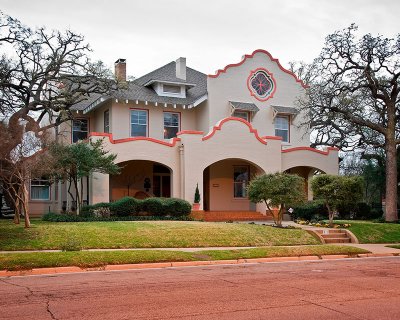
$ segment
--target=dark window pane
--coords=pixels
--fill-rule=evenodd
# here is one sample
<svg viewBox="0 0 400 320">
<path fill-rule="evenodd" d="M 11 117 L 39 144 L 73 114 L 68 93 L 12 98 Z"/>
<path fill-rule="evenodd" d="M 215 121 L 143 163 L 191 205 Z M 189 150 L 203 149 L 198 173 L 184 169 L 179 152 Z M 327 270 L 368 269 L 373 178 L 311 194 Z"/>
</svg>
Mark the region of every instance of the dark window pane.
<svg viewBox="0 0 400 320">
<path fill-rule="evenodd" d="M 132 124 L 131 127 L 131 136 L 136 137 L 146 137 L 147 135 L 147 126 L 145 125 Z"/>
<path fill-rule="evenodd" d="M 175 137 L 176 137 L 177 132 L 178 134 L 179 128 L 177 127 L 164 127 L 164 139 L 169 139 Z"/>
</svg>

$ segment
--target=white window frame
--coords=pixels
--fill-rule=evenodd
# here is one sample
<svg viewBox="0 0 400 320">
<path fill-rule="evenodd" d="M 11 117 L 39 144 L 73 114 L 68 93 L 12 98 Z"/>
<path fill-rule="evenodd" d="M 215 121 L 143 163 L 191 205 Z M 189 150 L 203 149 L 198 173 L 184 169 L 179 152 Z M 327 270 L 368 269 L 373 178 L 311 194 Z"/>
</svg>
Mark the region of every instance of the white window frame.
<svg viewBox="0 0 400 320">
<path fill-rule="evenodd" d="M 89 128 L 90 122 L 89 124 L 89 119 L 85 118 L 77 118 L 72 120 L 71 138 L 72 143 L 74 143 L 80 140 L 81 139 L 74 141 L 74 133 L 77 132 L 85 132 L 86 134 L 86 140 L 89 135 L 90 127 Z M 74 130 L 74 122 L 76 121 L 83 122 L 84 120 L 87 124 L 87 129 L 86 131 L 78 130 Z"/>
<path fill-rule="evenodd" d="M 104 122 L 103 120 L 104 126 L 104 133 L 110 133 L 110 116 L 109 109 L 107 110 L 105 110 L 103 115 L 104 119 L 103 118 Z M 107 114 L 107 118 L 106 116 Z"/>
<path fill-rule="evenodd" d="M 275 136 L 279 136 L 282 137 L 282 142 L 290 143 L 290 115 L 277 115 L 274 120 L 274 122 Z M 287 140 L 284 140 L 282 136 L 278 134 L 277 135 L 277 130 L 283 131 L 287 131 Z M 287 123 L 287 128 L 282 127 L 280 123 L 277 123 L 280 121 L 276 121 L 279 119 L 286 119 Z"/>
<path fill-rule="evenodd" d="M 36 201 L 49 201 L 51 198 L 51 194 L 50 185 L 47 179 L 32 179 L 30 182 L 30 199 Z M 34 187 L 46 188 L 48 189 L 48 193 L 47 191 L 48 197 L 46 198 L 37 198 L 33 197 L 34 192 L 32 192 L 32 188 L 36 188 Z"/>
<path fill-rule="evenodd" d="M 240 118 L 246 120 L 248 122 L 250 122 L 250 113 L 249 111 L 235 110 L 234 111 L 232 115 L 234 117 Z M 247 116 L 245 118 L 241 116 L 238 116 L 238 114 L 239 114 Z"/>
<path fill-rule="evenodd" d="M 164 139 L 170 139 L 174 137 L 165 137 L 166 131 L 165 132 L 166 127 L 173 128 L 177 128 L 177 132 L 181 131 L 180 130 L 181 122 L 181 114 L 179 112 L 175 112 L 165 111 L 163 113 L 163 121 L 164 135 Z M 170 125 L 166 125 L 165 122 L 165 114 L 173 114 L 178 115 L 178 125 L 176 126 Z"/>
<path fill-rule="evenodd" d="M 247 188 L 249 184 L 250 178 L 250 166 L 248 165 L 234 165 L 233 168 L 233 198 L 236 199 L 248 199 Z M 246 168 L 247 176 L 247 180 L 243 181 L 235 181 L 235 169 L 238 168 Z M 242 196 L 236 196 L 235 191 L 235 186 L 238 185 L 242 185 L 245 194 Z"/>
<path fill-rule="evenodd" d="M 148 137 L 149 123 L 149 111 L 146 109 L 137 109 L 134 108 L 130 109 L 130 137 Z M 139 123 L 140 121 L 137 123 L 133 123 L 132 120 L 132 112 L 142 112 L 146 113 L 146 123 L 144 124 Z M 134 136 L 132 130 L 132 125 L 135 125 L 146 126 L 146 135 L 144 136 Z"/>
</svg>

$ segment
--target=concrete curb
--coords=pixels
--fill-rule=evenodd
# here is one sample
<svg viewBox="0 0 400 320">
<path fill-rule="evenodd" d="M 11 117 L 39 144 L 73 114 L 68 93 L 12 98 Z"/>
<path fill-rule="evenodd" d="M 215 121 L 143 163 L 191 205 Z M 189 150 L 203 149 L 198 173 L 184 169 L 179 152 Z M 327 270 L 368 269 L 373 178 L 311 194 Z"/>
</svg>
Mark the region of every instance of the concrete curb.
<svg viewBox="0 0 400 320">
<path fill-rule="evenodd" d="M 305 261 L 328 260 L 333 260 L 351 258 L 389 257 L 400 256 L 399 254 L 393 253 L 364 253 L 366 254 L 346 255 L 324 255 L 318 256 L 314 255 L 310 256 L 280 257 L 246 259 L 228 260 L 202 261 L 169 262 L 152 263 L 132 264 L 108 265 L 90 268 L 82 268 L 74 266 L 64 267 L 37 268 L 29 270 L 14 271 L 0 270 L 0 277 L 26 276 L 35 275 L 49 275 L 54 274 L 77 273 L 97 271 L 115 271 L 126 270 L 149 269 L 180 267 L 205 266 L 213 265 L 232 264 L 232 265 L 248 263 L 259 263 L 282 262 Z"/>
</svg>

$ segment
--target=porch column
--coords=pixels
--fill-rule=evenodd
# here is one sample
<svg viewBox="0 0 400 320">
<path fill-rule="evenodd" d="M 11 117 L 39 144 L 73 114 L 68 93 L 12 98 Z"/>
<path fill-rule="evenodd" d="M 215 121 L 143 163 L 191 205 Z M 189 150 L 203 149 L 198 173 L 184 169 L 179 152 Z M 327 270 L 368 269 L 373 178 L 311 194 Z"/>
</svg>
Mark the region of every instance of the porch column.
<svg viewBox="0 0 400 320">
<path fill-rule="evenodd" d="M 89 198 L 90 204 L 95 204 L 101 202 L 109 202 L 110 200 L 109 178 L 109 174 L 93 173 L 91 177 L 90 178 L 90 196 Z"/>
</svg>

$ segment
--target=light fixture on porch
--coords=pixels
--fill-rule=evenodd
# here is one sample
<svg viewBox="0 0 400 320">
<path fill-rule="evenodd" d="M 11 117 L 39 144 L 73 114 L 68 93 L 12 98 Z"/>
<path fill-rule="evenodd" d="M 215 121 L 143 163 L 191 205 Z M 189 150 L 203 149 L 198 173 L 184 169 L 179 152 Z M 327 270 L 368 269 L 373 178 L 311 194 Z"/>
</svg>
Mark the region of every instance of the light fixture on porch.
<svg viewBox="0 0 400 320">
<path fill-rule="evenodd" d="M 144 190 L 145 188 L 146 192 L 149 192 L 149 190 L 151 187 L 151 185 L 150 178 L 146 177 L 144 180 Z"/>
</svg>

